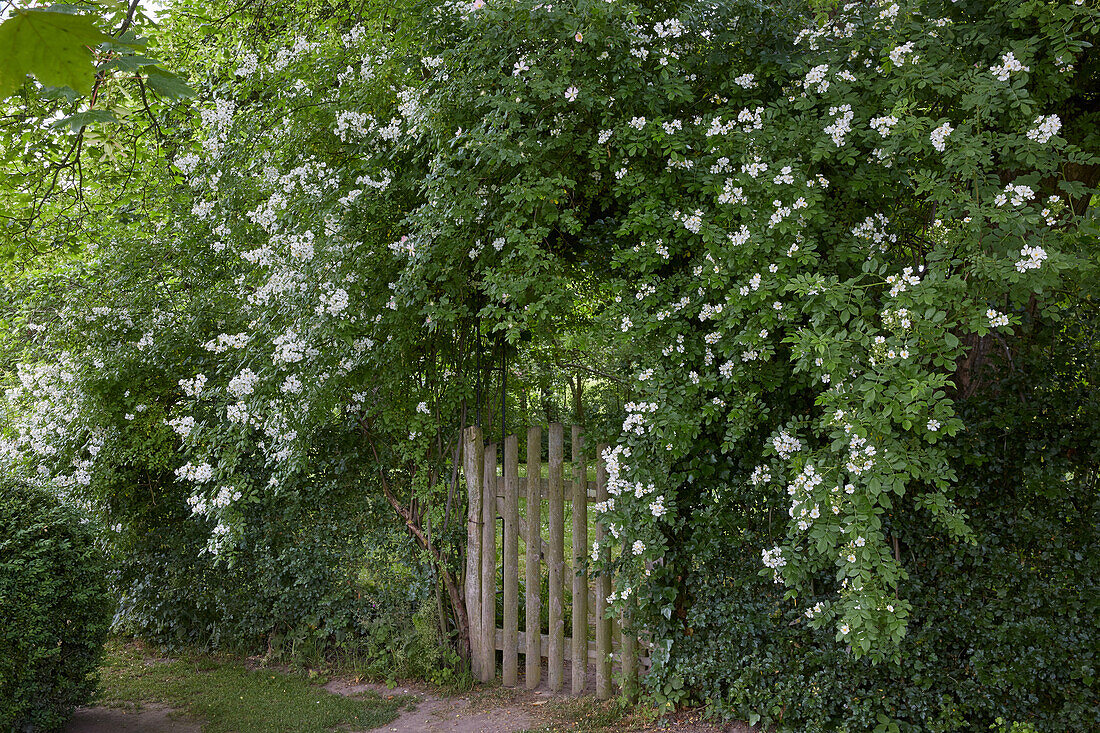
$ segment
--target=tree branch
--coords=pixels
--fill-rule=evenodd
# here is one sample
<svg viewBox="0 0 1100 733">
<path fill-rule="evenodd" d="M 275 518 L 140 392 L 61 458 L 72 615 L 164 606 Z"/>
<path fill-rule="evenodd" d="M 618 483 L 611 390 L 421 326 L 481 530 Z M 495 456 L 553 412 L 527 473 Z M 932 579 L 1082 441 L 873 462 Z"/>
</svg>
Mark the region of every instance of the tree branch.
<svg viewBox="0 0 1100 733">
<path fill-rule="evenodd" d="M 447 591 L 454 613 L 459 635 L 459 654 L 468 659 L 470 654 L 469 621 L 463 596 L 458 587 L 456 578 L 447 570 L 444 559 L 440 551 L 427 537 L 413 513 L 399 502 L 391 489 L 385 474 L 385 469 L 374 443 L 365 427 L 361 426 L 362 432 L 367 441 L 377 464 L 384 496 L 398 515 L 403 519 L 407 528 L 417 541 L 420 546 L 430 554 Z"/>
<path fill-rule="evenodd" d="M 588 366 L 571 362 L 557 362 L 557 366 L 561 368 L 570 368 L 582 370 L 587 372 L 613 381 L 620 384 L 627 384 L 628 381 L 616 376 Z"/>
</svg>

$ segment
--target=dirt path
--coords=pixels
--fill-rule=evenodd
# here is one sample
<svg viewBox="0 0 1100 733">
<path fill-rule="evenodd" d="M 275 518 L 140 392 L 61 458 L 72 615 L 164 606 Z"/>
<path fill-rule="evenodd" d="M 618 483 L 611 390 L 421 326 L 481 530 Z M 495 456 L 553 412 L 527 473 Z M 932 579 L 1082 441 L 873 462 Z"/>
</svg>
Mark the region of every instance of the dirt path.
<svg viewBox="0 0 1100 733">
<path fill-rule="evenodd" d="M 416 711 L 403 711 L 397 720 L 377 729 L 381 733 L 515 733 L 528 730 L 543 730 L 551 726 L 556 730 L 569 730 L 577 724 L 569 721 L 569 714 L 561 715 L 560 707 L 576 703 L 583 706 L 583 699 L 564 693 L 552 693 L 547 686 L 544 674 L 542 685 L 535 691 L 523 689 L 521 672 L 519 689 L 488 687 L 453 697 L 440 697 L 426 688 L 414 685 L 392 688 L 370 683 L 358 684 L 338 679 L 328 683 L 324 688 L 336 694 L 349 695 L 372 691 L 385 697 L 402 695 L 416 697 Z M 759 733 L 759 730 L 744 723 L 717 725 L 703 721 L 698 711 L 687 712 L 665 716 L 656 721 L 634 725 L 620 721 L 610 729 L 618 733 L 656 731 L 664 733 Z M 588 691 L 590 703 L 595 695 L 593 689 Z"/>
<path fill-rule="evenodd" d="M 197 722 L 183 717 L 171 707 L 155 703 L 146 703 L 138 710 L 129 711 L 117 708 L 109 708 L 99 707 L 78 709 L 73 718 L 65 729 L 65 733 L 201 733 L 201 725 Z"/>
<path fill-rule="evenodd" d="M 403 710 L 397 719 L 375 730 L 381 733 L 516 733 L 520 731 L 538 729 L 552 722 L 540 709 L 553 699 L 539 692 L 517 691 L 507 693 L 509 699 L 502 699 L 497 694 L 477 692 L 461 696 L 443 698 L 420 689 L 400 687 L 391 690 L 381 685 L 357 684 L 337 680 L 326 684 L 325 689 L 337 694 L 350 695 L 369 690 L 385 696 L 408 695 L 416 697 L 415 710 Z M 79 709 L 64 733 L 202 733 L 202 723 L 181 716 L 179 712 L 165 705 L 147 702 L 138 711 L 99 707 Z M 742 724 L 733 724 L 723 727 L 703 723 L 689 715 L 678 719 L 666 719 L 660 730 L 675 733 L 754 733 L 754 729 Z M 634 730 L 650 730 L 649 725 Z"/>
<path fill-rule="evenodd" d="M 514 733 L 537 726 L 536 714 L 538 701 L 527 703 L 512 700 L 505 706 L 489 704 L 477 694 L 443 698 L 421 689 L 406 687 L 389 688 L 374 684 L 354 684 L 341 680 L 334 680 L 326 685 L 325 689 L 336 694 L 352 695 L 368 691 L 375 692 L 385 697 L 401 695 L 416 697 L 415 711 L 403 711 L 398 719 L 375 730 L 390 733 Z"/>
<path fill-rule="evenodd" d="M 514 733 L 537 726 L 534 710 L 539 709 L 534 705 L 509 705 L 505 707 L 489 707 L 478 704 L 477 695 L 444 698 L 419 690 L 402 687 L 391 690 L 382 685 L 364 684 L 356 685 L 334 680 L 324 688 L 336 694 L 351 695 L 370 690 L 385 696 L 408 695 L 416 697 L 415 711 L 403 710 L 399 718 L 375 730 L 390 733 Z M 145 702 L 138 711 L 99 707 L 78 709 L 64 733 L 202 733 L 202 724 L 182 716 L 169 706 Z"/>
</svg>

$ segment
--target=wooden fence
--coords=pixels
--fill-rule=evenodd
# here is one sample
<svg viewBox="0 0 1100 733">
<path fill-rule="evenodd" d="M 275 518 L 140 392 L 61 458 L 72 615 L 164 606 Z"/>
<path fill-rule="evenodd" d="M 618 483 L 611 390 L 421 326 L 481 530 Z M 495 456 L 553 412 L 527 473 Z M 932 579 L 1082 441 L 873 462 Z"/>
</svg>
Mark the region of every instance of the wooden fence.
<svg viewBox="0 0 1100 733">
<path fill-rule="evenodd" d="M 575 425 L 572 429 L 572 456 L 569 489 L 566 493 L 563 424 L 549 424 L 547 479 L 542 479 L 542 429 L 529 427 L 526 440 L 525 517 L 520 517 L 519 439 L 515 434 L 505 437 L 502 474 L 497 473 L 497 444 L 485 445 L 481 427 L 469 427 L 464 431 L 463 466 L 469 500 L 465 598 L 469 618 L 473 672 L 483 683 L 493 681 L 497 671 L 496 650 L 502 651 L 501 680 L 506 687 L 519 685 L 519 655 L 524 657 L 524 685 L 533 690 L 541 684 L 542 660 L 547 659 L 547 682 L 551 692 L 563 690 L 565 661 L 570 660 L 572 694 L 581 694 L 587 689 L 589 665 L 594 665 L 595 693 L 602 700 L 613 696 L 613 665 L 618 661 L 618 679 L 629 696 L 636 690 L 639 672 L 647 666 L 648 659 L 639 654 L 639 642 L 622 619 L 605 618 L 612 578 L 604 573 L 590 580 L 584 566 L 590 547 L 588 536 L 588 500 L 607 501 L 607 473 L 602 457 L 604 446 L 597 446 L 595 482 L 588 481 L 583 432 Z M 503 627 L 497 627 L 497 517 L 502 518 Z M 519 630 L 519 538 L 522 533 L 525 546 L 525 629 Z M 564 541 L 564 502 L 572 504 L 572 562 L 566 565 Z M 566 582 L 572 586 L 572 635 L 565 637 L 564 608 Z M 547 598 L 541 598 L 542 561 L 548 568 Z M 540 622 L 544 602 L 549 620 L 547 633 L 543 633 Z M 602 527 L 596 525 L 595 538 L 606 553 Z M 548 507 L 547 533 L 543 534 L 543 499 Z M 565 578 L 569 566 L 572 578 Z"/>
</svg>

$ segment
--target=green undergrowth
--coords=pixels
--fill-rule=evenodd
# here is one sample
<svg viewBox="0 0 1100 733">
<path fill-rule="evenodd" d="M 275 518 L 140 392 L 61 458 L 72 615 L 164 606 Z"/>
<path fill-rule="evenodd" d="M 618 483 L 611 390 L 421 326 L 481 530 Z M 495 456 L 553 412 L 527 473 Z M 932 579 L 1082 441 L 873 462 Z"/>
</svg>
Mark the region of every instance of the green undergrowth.
<svg viewBox="0 0 1100 733">
<path fill-rule="evenodd" d="M 412 699 L 408 696 L 383 697 L 373 692 L 346 697 L 327 692 L 313 679 L 304 674 L 250 668 L 243 660 L 203 654 L 185 654 L 169 657 L 152 656 L 148 650 L 136 644 L 112 640 L 108 645 L 101 669 L 100 704 L 116 707 L 138 707 L 146 703 L 163 703 L 203 722 L 203 733 L 307 733 L 351 729 L 371 729 L 391 722 Z"/>
</svg>

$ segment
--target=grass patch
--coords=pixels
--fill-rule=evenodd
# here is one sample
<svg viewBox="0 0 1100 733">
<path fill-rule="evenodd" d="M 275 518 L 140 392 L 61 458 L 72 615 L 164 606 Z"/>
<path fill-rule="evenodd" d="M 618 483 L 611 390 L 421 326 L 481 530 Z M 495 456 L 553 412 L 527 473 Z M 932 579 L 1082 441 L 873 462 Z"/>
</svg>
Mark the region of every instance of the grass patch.
<svg viewBox="0 0 1100 733">
<path fill-rule="evenodd" d="M 100 703 L 108 706 L 131 707 L 148 702 L 166 703 L 203 722 L 204 733 L 320 733 L 350 728 L 367 729 L 383 725 L 395 719 L 399 711 L 413 699 L 405 696 L 386 699 L 374 693 L 345 698 L 328 692 L 304 676 L 263 669 L 249 669 L 242 660 L 195 654 L 169 658 L 153 656 L 138 645 L 112 640 L 108 645 L 101 671 Z"/>
</svg>

